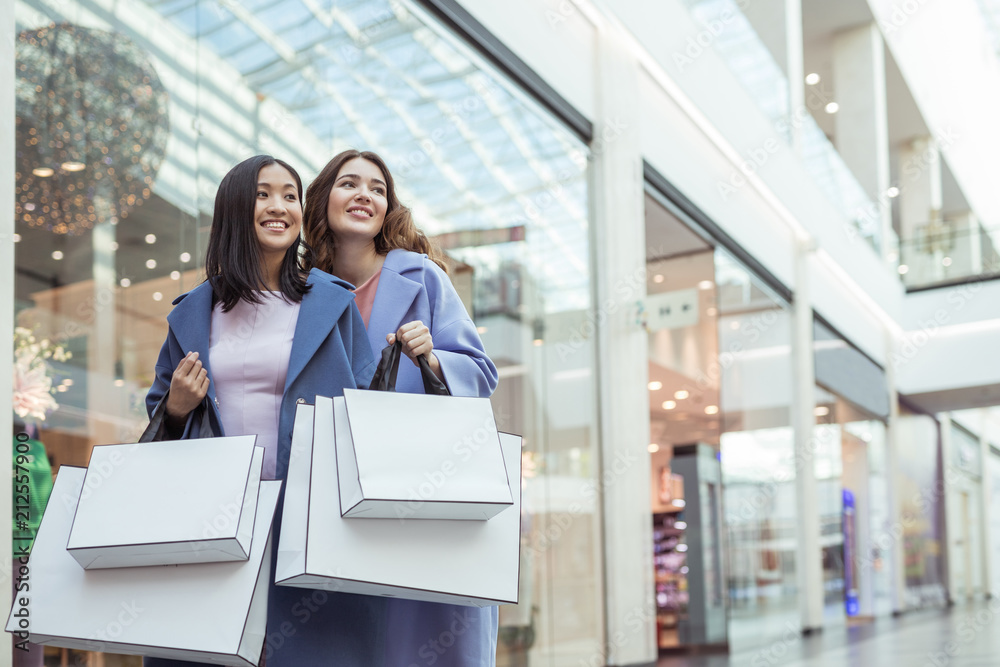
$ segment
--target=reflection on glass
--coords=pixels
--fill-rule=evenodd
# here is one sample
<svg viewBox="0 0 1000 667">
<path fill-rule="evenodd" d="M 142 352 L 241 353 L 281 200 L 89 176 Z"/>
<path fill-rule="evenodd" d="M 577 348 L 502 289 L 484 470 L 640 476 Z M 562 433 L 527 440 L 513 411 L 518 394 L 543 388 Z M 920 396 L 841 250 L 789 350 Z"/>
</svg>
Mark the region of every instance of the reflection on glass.
<svg viewBox="0 0 1000 667">
<path fill-rule="evenodd" d="M 796 464 L 790 414 L 792 402 L 791 327 L 789 307 L 759 280 L 723 250 L 715 251 L 719 317 L 722 428 L 721 447 L 725 520 L 729 557 L 730 643 L 734 650 L 751 647 L 776 638 L 799 623 L 796 565 L 797 505 L 795 491 Z"/>
<path fill-rule="evenodd" d="M 58 408 L 39 426 L 52 464 L 85 465 L 94 444 L 133 441 L 145 424 L 144 400 L 173 300 L 200 282 L 216 187 L 230 166 L 255 153 L 270 153 L 295 165 L 307 183 L 334 154 L 347 147 L 376 150 L 386 158 L 403 201 L 413 209 L 416 220 L 450 255 L 452 278 L 502 376 L 493 403 L 500 428 L 524 435 L 524 466 L 521 604 L 502 608 L 499 664 L 559 664 L 587 659 L 603 644 L 599 491 L 595 407 L 594 336 L 586 176 L 587 148 L 414 5 L 383 0 L 332 3 L 192 0 L 125 0 L 111 6 L 91 0 L 67 0 L 50 14 L 33 0 L 14 0 L 19 34 L 17 104 L 19 134 L 34 162 L 19 166 L 15 306 L 18 323 L 62 344 L 73 356 L 58 364 Z M 28 80 L 33 67 L 52 54 L 31 41 L 58 22 L 65 58 L 113 59 L 118 65 L 101 67 L 102 76 L 64 77 L 53 84 Z M 73 210 L 74 226 L 52 222 L 54 197 Z M 69 120 L 94 104 L 91 126 Z"/>
</svg>

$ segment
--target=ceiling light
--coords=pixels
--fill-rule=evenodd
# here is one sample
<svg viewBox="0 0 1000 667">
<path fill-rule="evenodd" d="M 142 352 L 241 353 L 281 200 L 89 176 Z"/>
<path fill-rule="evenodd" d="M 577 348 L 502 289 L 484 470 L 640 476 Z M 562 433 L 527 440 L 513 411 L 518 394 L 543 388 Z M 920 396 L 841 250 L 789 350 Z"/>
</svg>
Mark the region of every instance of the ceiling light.
<svg viewBox="0 0 1000 667">
<path fill-rule="evenodd" d="M 56 250 L 51 253 L 51 257 L 55 260 L 62 260 L 64 256 L 63 252 L 59 250 Z"/>
<path fill-rule="evenodd" d="M 125 288 L 130 287 L 131 283 L 130 279 L 126 278 L 122 278 L 120 281 L 120 286 Z"/>
<path fill-rule="evenodd" d="M 815 408 L 814 412 L 816 416 L 824 416 L 828 415 L 830 411 L 828 407 L 824 406 L 819 406 Z"/>
<path fill-rule="evenodd" d="M 946 267 L 947 267 L 951 266 L 952 262 L 952 258 L 948 257 L 944 257 L 942 260 L 942 265 Z"/>
<path fill-rule="evenodd" d="M 32 173 L 36 176 L 44 178 L 54 175 L 54 169 L 46 167 L 40 167 L 32 170 Z"/>
<path fill-rule="evenodd" d="M 542 346 L 544 342 L 543 339 L 537 338 L 533 340 L 534 347 L 535 346 Z"/>
<path fill-rule="evenodd" d="M 186 252 L 183 252 L 180 256 L 180 260 L 181 262 L 186 263 L 190 261 L 191 257 L 190 253 Z"/>
<path fill-rule="evenodd" d="M 16 233 L 13 236 L 13 241 L 16 243 L 20 242 L 22 238 L 20 234 Z"/>
<path fill-rule="evenodd" d="M 740 322 L 737 320 L 733 320 L 730 324 L 730 328 L 734 331 L 739 329 L 740 327 Z"/>
<path fill-rule="evenodd" d="M 655 453 L 659 451 L 659 445 L 655 443 L 652 443 L 648 445 L 648 451 L 651 453 Z"/>
<path fill-rule="evenodd" d="M 654 391 L 662 389 L 662 382 L 656 381 L 650 381 L 647 386 L 650 391 Z"/>
<path fill-rule="evenodd" d="M 667 400 L 662 403 L 662 408 L 665 410 L 670 410 L 674 409 L 677 405 L 675 401 L 671 400 Z"/>
<path fill-rule="evenodd" d="M 687 505 L 686 504 L 685 500 L 681 499 L 673 499 L 671 502 L 672 505 L 676 507 L 684 507 Z"/>
<path fill-rule="evenodd" d="M 676 547 L 676 551 L 682 553 L 687 551 L 688 549 L 688 545 L 684 544 L 678 544 Z"/>
<path fill-rule="evenodd" d="M 900 193 L 899 187 L 894 186 L 887 188 L 886 194 L 888 197 L 893 198 L 897 197 Z"/>
<path fill-rule="evenodd" d="M 676 521 L 674 524 L 674 528 L 681 530 L 686 529 L 688 524 L 684 521 Z"/>
<path fill-rule="evenodd" d="M 710 405 L 706 406 L 704 410 L 705 414 L 712 415 L 719 413 L 719 407 L 715 405 Z"/>
<path fill-rule="evenodd" d="M 682 400 L 688 398 L 690 395 L 687 390 L 678 390 L 674 395 L 675 399 Z"/>
<path fill-rule="evenodd" d="M 157 264 L 155 259 L 148 259 L 145 264 L 147 268 L 148 269 L 152 269 L 156 268 Z"/>
<path fill-rule="evenodd" d="M 61 164 L 61 168 L 66 171 L 71 172 L 76 172 L 81 171 L 85 169 L 85 164 L 81 162 L 77 161 L 68 161 Z"/>
<path fill-rule="evenodd" d="M 708 290 L 714 288 L 714 282 L 710 280 L 703 280 L 698 283 L 698 288 L 702 290 Z"/>
<path fill-rule="evenodd" d="M 477 332 L 482 335 L 486 333 L 488 329 L 484 326 L 480 326 L 478 327 L 477 328 Z"/>
<path fill-rule="evenodd" d="M 69 378 L 67 378 L 62 381 L 62 385 L 63 384 L 67 386 L 72 386 L 74 383 L 73 379 Z"/>
<path fill-rule="evenodd" d="M 900 264 L 897 270 L 899 274 L 902 275 L 906 274 L 909 270 L 907 265 L 903 264 Z"/>
<path fill-rule="evenodd" d="M 827 114 L 836 114 L 839 110 L 839 104 L 835 102 L 830 102 L 825 106 L 825 110 Z"/>
<path fill-rule="evenodd" d="M 656 274 L 653 279 L 655 283 L 662 283 L 665 279 L 663 275 L 661 274 Z"/>
<path fill-rule="evenodd" d="M 153 244 L 155 243 L 157 239 L 155 235 L 151 233 L 145 236 L 145 242 L 148 244 Z"/>
<path fill-rule="evenodd" d="M 179 280 L 181 275 L 180 272 L 175 270 L 170 273 L 170 278 L 173 280 Z"/>
<path fill-rule="evenodd" d="M 806 85 L 815 85 L 819 83 L 821 79 L 820 74 L 813 72 L 806 75 L 805 80 Z"/>
<path fill-rule="evenodd" d="M 119 244 L 116 242 L 111 242 L 110 245 L 110 249 L 113 251 L 117 251 L 119 248 Z"/>
<path fill-rule="evenodd" d="M 123 379 L 116 379 L 113 384 L 117 387 L 123 387 L 125 383 Z"/>
<path fill-rule="evenodd" d="M 152 296 L 153 300 L 158 302 L 162 300 L 163 296 L 161 292 L 157 291 L 152 294 Z"/>
</svg>

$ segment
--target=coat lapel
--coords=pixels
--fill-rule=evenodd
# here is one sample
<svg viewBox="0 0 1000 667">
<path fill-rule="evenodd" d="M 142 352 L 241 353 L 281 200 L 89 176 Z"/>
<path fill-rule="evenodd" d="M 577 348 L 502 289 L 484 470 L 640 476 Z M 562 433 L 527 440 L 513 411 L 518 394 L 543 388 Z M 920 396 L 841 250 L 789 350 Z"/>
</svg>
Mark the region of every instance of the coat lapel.
<svg viewBox="0 0 1000 667">
<path fill-rule="evenodd" d="M 210 329 L 213 304 L 212 305 L 213 293 L 210 283 L 204 282 L 174 301 L 175 307 L 167 317 L 168 323 L 184 354 L 193 351 L 199 353 L 199 359 L 208 371 L 209 378 L 212 377 L 209 360 Z M 216 397 L 214 383 L 210 383 L 208 393 L 209 400 L 214 402 Z"/>
<path fill-rule="evenodd" d="M 369 343 L 375 356 L 386 346 L 386 335 L 397 331 L 404 321 L 422 287 L 421 283 L 412 280 L 404 275 L 407 270 L 419 267 L 423 256 L 399 250 L 392 250 L 387 256 L 380 276 L 367 331 Z"/>
<path fill-rule="evenodd" d="M 354 296 L 344 287 L 345 283 L 313 268 L 310 274 L 307 283 L 313 287 L 303 297 L 296 326 L 284 391 L 288 390 L 338 322 L 346 309 L 350 307 Z"/>
</svg>

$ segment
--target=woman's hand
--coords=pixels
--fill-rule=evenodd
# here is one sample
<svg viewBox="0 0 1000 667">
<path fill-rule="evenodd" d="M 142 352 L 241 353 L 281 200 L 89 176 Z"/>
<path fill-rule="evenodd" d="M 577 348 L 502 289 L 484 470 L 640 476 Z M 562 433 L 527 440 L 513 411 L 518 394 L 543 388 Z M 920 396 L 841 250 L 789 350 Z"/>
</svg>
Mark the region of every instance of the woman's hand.
<svg viewBox="0 0 1000 667">
<path fill-rule="evenodd" d="M 431 369 L 439 379 L 444 379 L 438 358 L 433 352 L 433 340 L 429 329 L 419 319 L 402 325 L 395 334 L 388 334 L 386 340 L 389 345 L 394 344 L 397 338 L 402 342 L 402 351 L 415 365 L 419 356 L 425 356 Z"/>
<path fill-rule="evenodd" d="M 165 408 L 168 417 L 175 421 L 186 419 L 187 415 L 198 406 L 207 394 L 209 383 L 207 372 L 198 358 L 199 354 L 195 352 L 189 352 L 180 362 L 172 375 Z"/>
</svg>

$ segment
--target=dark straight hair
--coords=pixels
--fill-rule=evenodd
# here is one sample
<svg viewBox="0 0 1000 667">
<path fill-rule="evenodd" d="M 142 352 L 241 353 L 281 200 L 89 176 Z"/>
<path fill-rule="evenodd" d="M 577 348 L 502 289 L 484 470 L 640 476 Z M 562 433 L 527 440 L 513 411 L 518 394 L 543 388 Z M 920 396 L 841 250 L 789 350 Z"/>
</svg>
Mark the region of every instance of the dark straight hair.
<svg viewBox="0 0 1000 667">
<path fill-rule="evenodd" d="M 296 182 L 300 204 L 302 200 L 302 184 L 298 173 L 287 163 L 268 155 L 257 155 L 241 162 L 229 171 L 220 184 L 215 200 L 214 212 L 205 265 L 207 280 L 211 282 L 215 302 L 223 303 L 223 311 L 228 312 L 241 300 L 253 303 L 262 303 L 260 291 L 265 284 L 262 257 L 254 221 L 256 213 L 256 197 L 260 169 L 277 163 L 287 170 Z M 279 275 L 279 289 L 286 300 L 299 303 L 308 289 L 305 266 L 311 265 L 311 250 L 300 238 L 296 239 L 284 256 Z"/>
</svg>

